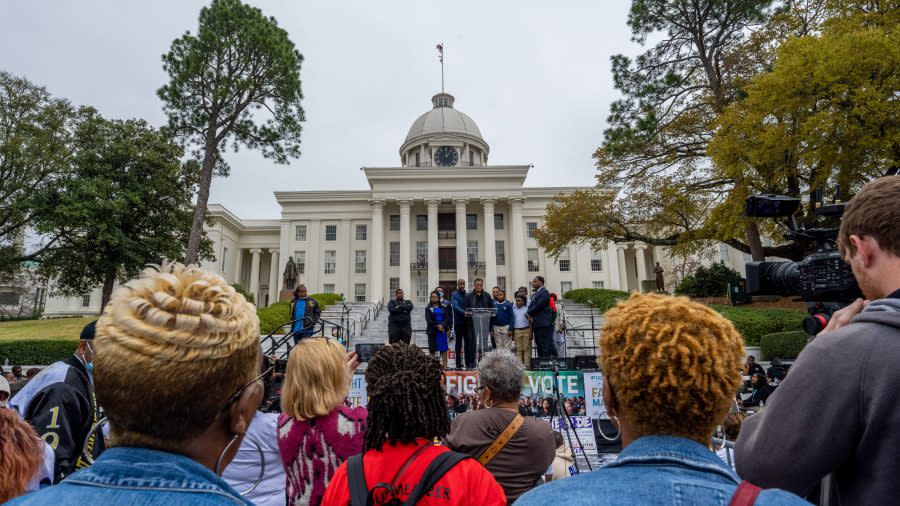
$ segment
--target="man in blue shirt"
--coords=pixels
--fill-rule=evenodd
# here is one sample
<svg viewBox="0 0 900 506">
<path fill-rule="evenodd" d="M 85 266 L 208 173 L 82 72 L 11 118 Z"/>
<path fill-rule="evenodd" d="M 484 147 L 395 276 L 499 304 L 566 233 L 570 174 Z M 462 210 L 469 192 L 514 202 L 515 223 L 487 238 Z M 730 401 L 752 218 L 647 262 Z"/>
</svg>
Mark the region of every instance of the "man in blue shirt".
<svg viewBox="0 0 900 506">
<path fill-rule="evenodd" d="M 457 289 L 451 296 L 451 303 L 454 313 L 454 331 L 456 339 L 455 347 L 456 365 L 456 370 L 465 370 L 466 366 L 474 368 L 475 362 L 475 349 L 474 334 L 470 335 L 469 329 L 466 320 L 465 314 L 467 303 L 468 295 L 466 291 L 466 281 L 463 279 L 458 279 L 457 284 Z M 466 357 L 465 361 L 463 357 L 463 349 L 465 349 Z"/>
<path fill-rule="evenodd" d="M 496 348 L 503 348 L 512 349 L 512 338 L 509 331 L 509 327 L 513 320 L 513 306 L 511 302 L 507 301 L 503 290 L 498 289 L 494 305 L 496 312 L 492 324 L 492 335 L 494 338 Z"/>
</svg>

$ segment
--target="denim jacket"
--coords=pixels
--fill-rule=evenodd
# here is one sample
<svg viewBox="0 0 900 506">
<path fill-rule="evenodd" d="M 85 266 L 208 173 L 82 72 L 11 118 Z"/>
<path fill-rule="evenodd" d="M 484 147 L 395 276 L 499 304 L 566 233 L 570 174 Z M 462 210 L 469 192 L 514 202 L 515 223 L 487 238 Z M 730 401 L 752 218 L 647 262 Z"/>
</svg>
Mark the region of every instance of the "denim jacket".
<svg viewBox="0 0 900 506">
<path fill-rule="evenodd" d="M 15 499 L 6 504 L 15 505 L 86 505 L 99 504 L 112 505 L 127 504 L 133 506 L 156 505 L 163 504 L 167 506 L 246 505 L 253 504 L 243 498 L 223 480 L 201 464 L 187 457 L 177 454 L 141 448 L 123 447 L 113 447 L 101 454 L 92 466 L 75 472 L 59 484 Z"/>
<path fill-rule="evenodd" d="M 669 436 L 645 436 L 634 441 L 622 451 L 617 461 L 593 472 L 579 474 L 570 478 L 541 485 L 519 498 L 515 505 L 576 504 L 607 505 L 728 505 L 740 481 L 736 474 L 711 450 L 696 442 L 684 438 Z M 810 504 L 799 497 L 781 490 L 772 489 L 761 492 L 754 504 L 780 506 Z"/>
</svg>

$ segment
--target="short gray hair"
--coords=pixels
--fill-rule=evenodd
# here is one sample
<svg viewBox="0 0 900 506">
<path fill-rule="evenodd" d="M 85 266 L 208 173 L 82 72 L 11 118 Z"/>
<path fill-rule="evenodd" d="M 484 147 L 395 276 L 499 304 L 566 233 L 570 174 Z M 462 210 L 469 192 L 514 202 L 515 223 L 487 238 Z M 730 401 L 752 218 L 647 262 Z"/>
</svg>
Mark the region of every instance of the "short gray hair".
<svg viewBox="0 0 900 506">
<path fill-rule="evenodd" d="M 486 353 L 477 366 L 478 377 L 482 385 L 490 388 L 496 401 L 505 402 L 515 401 L 519 399 L 523 384 L 524 374 L 524 365 L 510 350 L 501 348 Z"/>
</svg>

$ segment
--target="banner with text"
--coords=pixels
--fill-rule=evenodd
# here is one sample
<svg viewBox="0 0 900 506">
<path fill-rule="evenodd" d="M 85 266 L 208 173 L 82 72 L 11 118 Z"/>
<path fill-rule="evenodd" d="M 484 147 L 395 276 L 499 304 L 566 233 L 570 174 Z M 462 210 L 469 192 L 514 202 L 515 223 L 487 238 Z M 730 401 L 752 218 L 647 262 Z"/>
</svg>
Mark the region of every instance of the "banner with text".
<svg viewBox="0 0 900 506">
<path fill-rule="evenodd" d="M 570 416 L 574 430 L 567 434 L 564 427 L 569 424 L 566 419 L 562 419 L 558 417 L 553 417 L 551 425 L 553 429 L 562 433 L 565 442 L 568 443 L 571 436 L 571 446 L 573 453 L 577 455 L 583 452 L 581 445 L 583 445 L 585 454 L 593 456 L 597 455 L 598 451 L 593 426 L 593 420 L 587 416 Z M 550 422 L 550 417 L 541 417 L 546 421 Z"/>
<path fill-rule="evenodd" d="M 583 371 L 583 378 L 586 402 L 586 412 L 587 416 L 593 419 L 601 419 L 608 420 L 609 418 L 604 402 L 602 393 L 604 377 L 600 371 Z"/>
</svg>

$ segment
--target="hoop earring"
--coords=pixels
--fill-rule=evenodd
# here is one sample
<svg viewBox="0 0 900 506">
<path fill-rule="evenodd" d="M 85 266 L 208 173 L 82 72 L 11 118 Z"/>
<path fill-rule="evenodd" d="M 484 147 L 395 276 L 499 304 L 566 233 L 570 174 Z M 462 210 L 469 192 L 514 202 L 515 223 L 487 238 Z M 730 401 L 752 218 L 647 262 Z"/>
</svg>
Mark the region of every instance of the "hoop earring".
<svg viewBox="0 0 900 506">
<path fill-rule="evenodd" d="M 265 458 L 262 447 L 259 444 L 252 440 L 249 441 L 255 446 L 257 451 L 259 455 L 260 463 L 259 467 L 260 469 L 258 477 L 254 484 L 248 489 L 240 493 L 241 496 L 246 496 L 256 489 L 260 485 L 263 480 L 266 468 Z"/>
<path fill-rule="evenodd" d="M 619 439 L 621 434 L 621 431 L 618 418 L 614 415 L 610 416 L 610 421 L 618 431 L 613 437 L 607 436 L 603 431 L 599 423 L 599 419 L 597 422 L 596 427 L 598 431 L 602 438 L 608 441 L 615 441 Z M 612 421 L 615 420 L 615 422 Z"/>
<path fill-rule="evenodd" d="M 82 455 L 89 465 L 94 465 L 94 458 L 90 454 L 88 450 L 88 445 L 92 436 L 103 424 L 107 422 L 107 417 L 103 417 L 91 426 L 85 437 L 85 439 L 82 448 Z"/>
<path fill-rule="evenodd" d="M 221 476 L 223 469 L 221 469 L 221 465 L 224 458 L 227 453 L 231 447 L 239 438 L 240 434 L 235 434 L 223 450 L 218 458 L 216 462 L 215 470 L 216 476 Z"/>
<path fill-rule="evenodd" d="M 492 408 L 494 404 L 493 401 L 490 401 L 490 404 L 488 404 L 488 401 L 483 401 L 484 405 L 488 408 Z"/>
</svg>

